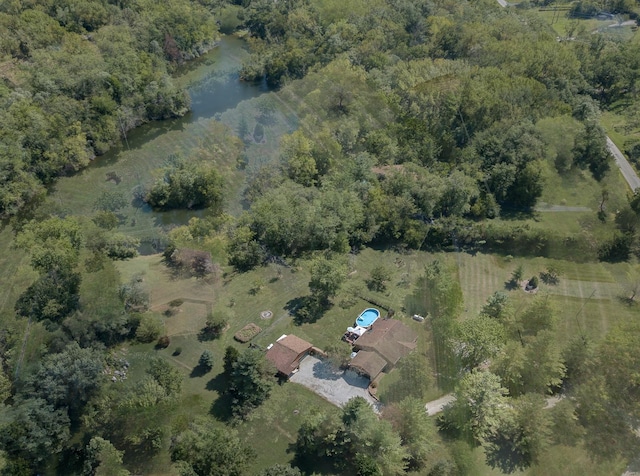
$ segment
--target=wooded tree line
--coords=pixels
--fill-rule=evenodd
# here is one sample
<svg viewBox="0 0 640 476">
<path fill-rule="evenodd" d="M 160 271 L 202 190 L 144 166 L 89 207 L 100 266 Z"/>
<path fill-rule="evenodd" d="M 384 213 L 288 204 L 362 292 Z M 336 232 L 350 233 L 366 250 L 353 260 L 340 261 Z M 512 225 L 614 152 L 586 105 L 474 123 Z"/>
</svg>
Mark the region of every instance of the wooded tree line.
<svg viewBox="0 0 640 476">
<path fill-rule="evenodd" d="M 84 168 L 93 157 L 104 153 L 132 128 L 146 121 L 183 115 L 190 107 L 188 94 L 174 85 L 170 75 L 175 65 L 212 47 L 217 34 L 217 28 L 212 13 L 201 3 L 182 0 L 159 3 L 146 0 L 119 1 L 77 0 L 22 2 L 18 0 L 1 3 L 0 10 L 0 120 L 2 127 L 0 143 L 0 217 L 11 216 L 44 193 L 44 187 L 58 176 Z"/>
</svg>

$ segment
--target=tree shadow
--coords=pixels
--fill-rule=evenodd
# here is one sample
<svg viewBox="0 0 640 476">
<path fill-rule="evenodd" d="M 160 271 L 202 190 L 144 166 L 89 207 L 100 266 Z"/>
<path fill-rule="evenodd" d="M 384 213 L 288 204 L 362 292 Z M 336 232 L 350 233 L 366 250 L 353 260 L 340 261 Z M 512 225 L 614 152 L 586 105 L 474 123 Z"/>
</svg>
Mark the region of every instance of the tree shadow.
<svg viewBox="0 0 640 476">
<path fill-rule="evenodd" d="M 197 378 L 202 377 L 207 374 L 210 370 L 210 369 L 203 365 L 200 365 L 200 364 L 193 368 L 189 376 L 191 378 Z"/>
<path fill-rule="evenodd" d="M 336 368 L 332 363 L 327 360 L 320 360 L 313 365 L 313 373 L 314 377 L 324 380 L 338 380 L 344 376 L 344 372 Z"/>
<path fill-rule="evenodd" d="M 509 291 L 515 290 L 518 289 L 518 284 L 515 280 L 511 279 L 504 283 L 504 288 Z"/>
<path fill-rule="evenodd" d="M 231 409 L 232 405 L 232 397 L 228 391 L 228 381 L 227 377 L 224 373 L 220 373 L 210 380 L 207 383 L 205 388 L 210 391 L 216 391 L 219 396 L 211 405 L 209 413 L 220 421 L 227 422 L 231 421 L 233 417 Z"/>
</svg>

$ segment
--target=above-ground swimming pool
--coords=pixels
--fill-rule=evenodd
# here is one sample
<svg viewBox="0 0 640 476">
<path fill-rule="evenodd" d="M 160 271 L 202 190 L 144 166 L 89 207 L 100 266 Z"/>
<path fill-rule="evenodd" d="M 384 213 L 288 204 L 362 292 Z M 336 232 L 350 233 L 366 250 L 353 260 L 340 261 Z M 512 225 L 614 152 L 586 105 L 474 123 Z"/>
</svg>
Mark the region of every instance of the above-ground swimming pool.
<svg viewBox="0 0 640 476">
<path fill-rule="evenodd" d="M 356 321 L 356 325 L 362 327 L 367 328 L 373 324 L 379 317 L 381 313 L 377 309 L 371 308 L 367 308 L 359 316 Z"/>
</svg>

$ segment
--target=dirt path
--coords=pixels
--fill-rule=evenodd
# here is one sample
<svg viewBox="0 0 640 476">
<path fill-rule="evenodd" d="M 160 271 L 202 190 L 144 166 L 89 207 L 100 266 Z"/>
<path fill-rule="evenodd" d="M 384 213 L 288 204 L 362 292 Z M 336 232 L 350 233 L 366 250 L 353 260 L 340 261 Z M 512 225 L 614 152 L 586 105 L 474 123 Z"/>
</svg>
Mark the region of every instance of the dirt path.
<svg viewBox="0 0 640 476">
<path fill-rule="evenodd" d="M 456 400 L 454 394 L 448 394 L 436 400 L 434 400 L 425 404 L 425 408 L 429 416 L 432 416 L 439 413 L 443 411 L 446 406 Z M 554 395 L 546 398 L 546 404 L 545 409 L 550 409 L 556 406 L 564 397 L 561 395 Z"/>
</svg>

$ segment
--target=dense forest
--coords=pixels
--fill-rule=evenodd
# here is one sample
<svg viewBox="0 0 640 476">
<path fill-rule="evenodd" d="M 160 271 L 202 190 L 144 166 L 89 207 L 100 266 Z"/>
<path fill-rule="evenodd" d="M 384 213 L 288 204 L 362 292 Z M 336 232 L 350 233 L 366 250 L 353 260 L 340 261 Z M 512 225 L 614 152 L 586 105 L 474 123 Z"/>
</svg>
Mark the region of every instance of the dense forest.
<svg viewBox="0 0 640 476">
<path fill-rule="evenodd" d="M 209 475 L 455 475 L 526 472 L 548 475 L 564 450 L 595 474 L 617 474 L 638 455 L 640 411 L 638 296 L 640 289 L 640 192 L 625 189 L 607 143 L 602 115 L 615 110 L 630 132 L 623 149 L 633 165 L 640 164 L 639 104 L 640 54 L 637 38 L 587 30 L 586 22 L 603 13 L 633 23 L 640 11 L 639 1 L 527 1 L 504 8 L 492 0 L 247 1 L 201 0 L 14 0 L 0 4 L 0 214 L 7 258 L 0 331 L 0 475 L 126 475 L 130 474 Z M 242 36 L 249 52 L 238 75 L 243 82 L 266 82 L 275 100 L 257 106 L 252 134 L 246 121 L 208 126 L 211 137 L 178 154 L 167 149 L 163 164 L 132 189 L 95 190 L 90 213 L 79 213 L 49 201 L 62 177 L 76 177 L 141 124 L 185 116 L 191 107 L 189 93 L 175 82 L 184 65 L 214 49 L 222 33 Z M 328 362 L 336 369 L 347 367 L 352 349 L 327 331 L 344 327 L 342 318 L 364 303 L 384 308 L 390 317 L 426 316 L 427 323 L 408 322 L 418 337 L 418 348 L 379 383 L 380 408 L 359 397 L 337 408 L 278 379 L 263 350 L 276 334 L 299 333 L 324 345 Z M 296 127 L 278 137 L 276 159 L 246 170 L 248 145 L 265 142 L 277 117 L 274 104 L 295 109 Z M 154 229 L 154 255 L 140 257 L 141 239 L 122 230 L 132 222 L 123 210 L 131 206 L 168 217 Z M 482 273 L 502 276 L 489 292 L 464 289 L 464 263 L 492 256 Z M 570 189 L 580 206 L 556 205 L 569 219 L 541 220 L 542 197 L 558 197 L 553 187 Z M 564 36 L 559 36 L 540 13 L 553 6 L 566 17 Z M 279 316 L 271 322 L 253 320 L 263 295 Z M 286 452 L 257 445 L 255 434 L 286 439 Z M 428 415 L 424 403 L 446 394 L 451 398 L 438 416 Z M 194 214 L 187 223 L 169 223 L 175 210 Z M 107 182 L 117 184 L 122 178 L 108 171 Z"/>
</svg>

